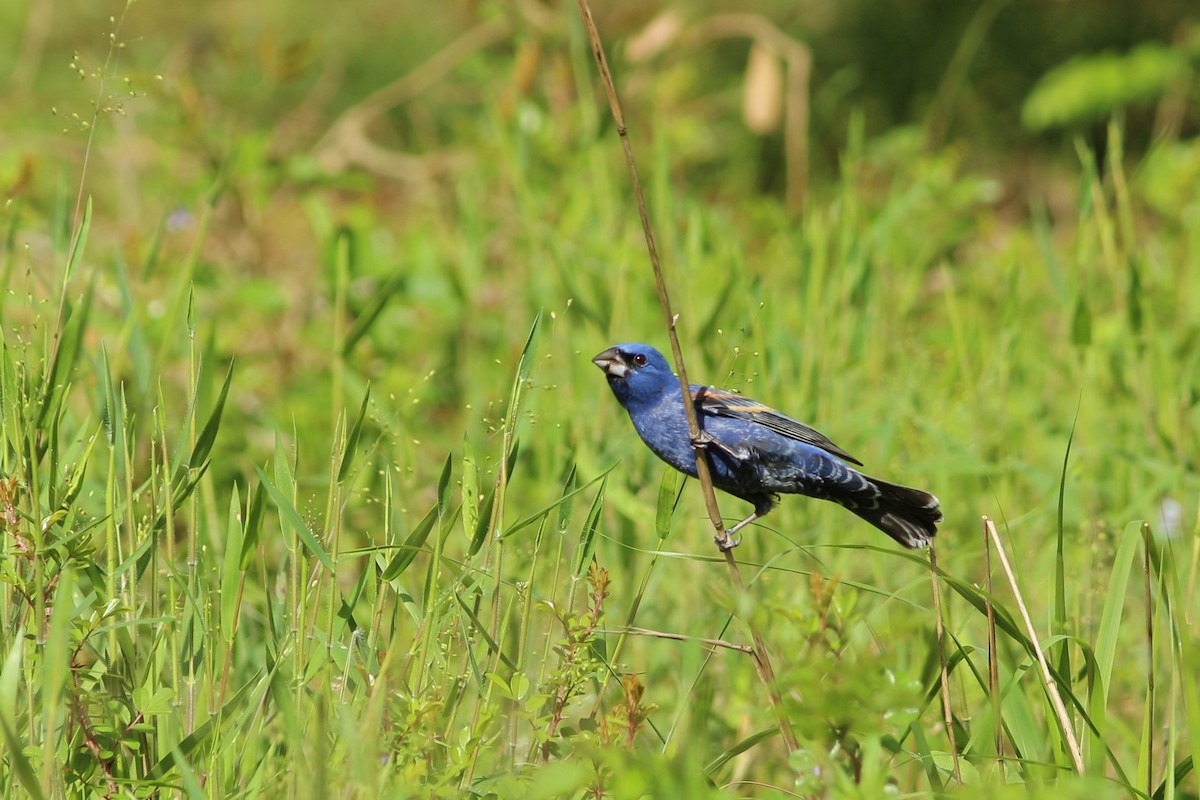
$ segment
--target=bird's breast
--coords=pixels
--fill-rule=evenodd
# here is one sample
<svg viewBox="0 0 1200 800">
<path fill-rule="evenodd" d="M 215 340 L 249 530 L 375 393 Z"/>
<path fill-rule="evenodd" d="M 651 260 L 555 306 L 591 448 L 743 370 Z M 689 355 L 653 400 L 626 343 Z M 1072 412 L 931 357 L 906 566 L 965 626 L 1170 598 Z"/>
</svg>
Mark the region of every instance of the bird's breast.
<svg viewBox="0 0 1200 800">
<path fill-rule="evenodd" d="M 661 459 L 677 469 L 695 476 L 695 459 L 690 440 L 689 429 L 682 403 L 676 395 L 672 398 L 665 398 L 659 402 L 629 409 L 631 421 L 643 442 Z"/>
</svg>

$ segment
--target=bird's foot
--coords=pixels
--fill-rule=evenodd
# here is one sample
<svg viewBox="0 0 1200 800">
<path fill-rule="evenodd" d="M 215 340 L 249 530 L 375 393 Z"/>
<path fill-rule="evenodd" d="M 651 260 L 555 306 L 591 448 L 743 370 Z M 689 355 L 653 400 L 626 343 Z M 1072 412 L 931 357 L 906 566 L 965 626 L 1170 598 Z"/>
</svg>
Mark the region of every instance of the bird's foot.
<svg viewBox="0 0 1200 800">
<path fill-rule="evenodd" d="M 715 542 L 722 553 L 728 552 L 740 545 L 742 540 L 740 536 L 733 536 L 730 531 L 722 531 L 722 534 L 714 537 Z"/>
<path fill-rule="evenodd" d="M 738 546 L 742 541 L 741 537 L 737 535 L 739 531 L 762 515 L 756 512 L 731 527 L 722 531 L 720 535 L 713 537 L 721 553 L 728 552 Z"/>
<path fill-rule="evenodd" d="M 711 446 L 732 458 L 739 458 L 741 454 L 737 452 L 732 448 L 706 431 L 701 430 L 696 437 L 692 437 L 691 442 L 694 449 L 701 450 L 706 450 Z"/>
</svg>

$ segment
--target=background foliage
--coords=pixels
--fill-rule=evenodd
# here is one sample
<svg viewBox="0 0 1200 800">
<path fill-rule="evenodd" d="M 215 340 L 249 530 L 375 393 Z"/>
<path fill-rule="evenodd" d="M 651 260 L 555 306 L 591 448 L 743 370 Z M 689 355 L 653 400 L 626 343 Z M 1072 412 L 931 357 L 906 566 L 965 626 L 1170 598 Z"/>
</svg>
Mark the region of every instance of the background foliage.
<svg viewBox="0 0 1200 800">
<path fill-rule="evenodd" d="M 625 104 L 693 378 L 744 391 L 817 425 L 882 476 L 934 489 L 948 513 L 938 550 L 952 725 L 945 727 L 929 565 L 835 507 L 789 498 L 737 550 L 748 590 L 735 592 L 711 545 L 697 487 L 682 485 L 643 449 L 588 358 L 618 340 L 666 343 L 621 155 L 573 4 L 359 4 L 344 13 L 311 4 L 8 3 L 0 7 L 0 185 L 3 189 L 0 556 L 0 781 L 7 796 L 662 796 L 878 796 L 890 794 L 1194 797 L 1200 702 L 1195 671 L 1197 455 L 1200 450 L 1200 167 L 1195 80 L 1200 27 L 1189 2 L 824 2 L 741 6 L 616 3 L 596 8 Z M 800 750 L 785 751 L 745 648 L 748 621 L 764 631 Z M 985 554 L 980 515 L 998 520 L 1022 596 Z M 1079 771 L 1034 655 L 1043 651 L 1079 742 Z M 1019 612 L 1023 602 L 1041 640 L 1032 643 Z"/>
</svg>

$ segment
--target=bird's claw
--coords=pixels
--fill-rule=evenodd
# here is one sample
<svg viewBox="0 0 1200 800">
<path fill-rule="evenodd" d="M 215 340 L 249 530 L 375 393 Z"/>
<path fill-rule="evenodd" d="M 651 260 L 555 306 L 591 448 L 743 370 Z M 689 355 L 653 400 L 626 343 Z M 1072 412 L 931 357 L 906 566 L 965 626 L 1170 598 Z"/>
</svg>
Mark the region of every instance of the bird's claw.
<svg viewBox="0 0 1200 800">
<path fill-rule="evenodd" d="M 713 538 L 722 554 L 728 552 L 739 546 L 742 540 L 740 536 L 731 536 L 728 531 L 722 531 L 722 534 Z"/>
<path fill-rule="evenodd" d="M 706 450 L 711 446 L 730 457 L 736 459 L 744 457 L 728 445 L 706 431 L 701 430 L 697 436 L 691 438 L 691 443 L 694 449 L 701 450 Z"/>
</svg>

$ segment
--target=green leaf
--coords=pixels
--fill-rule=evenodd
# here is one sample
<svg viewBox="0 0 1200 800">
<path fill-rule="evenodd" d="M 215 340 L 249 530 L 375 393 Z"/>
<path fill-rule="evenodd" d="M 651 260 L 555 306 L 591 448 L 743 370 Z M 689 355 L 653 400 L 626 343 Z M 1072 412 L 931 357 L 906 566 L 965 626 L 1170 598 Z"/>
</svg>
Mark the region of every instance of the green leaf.
<svg viewBox="0 0 1200 800">
<path fill-rule="evenodd" d="M 1133 521 L 1125 526 L 1113 561 L 1095 640 L 1095 651 L 1101 685 L 1100 692 L 1101 699 L 1100 707 L 1106 707 L 1108 691 L 1111 685 L 1113 667 L 1116 660 L 1120 629 L 1130 573 L 1141 541 L 1141 521 Z"/>
<path fill-rule="evenodd" d="M 101 417 L 107 442 L 111 447 L 115 446 L 117 438 L 118 416 L 115 393 L 113 385 L 111 368 L 109 363 L 106 346 L 101 345 L 101 364 L 102 368 L 101 383 Z"/>
<path fill-rule="evenodd" d="M 478 553 L 487 537 L 490 528 L 492 514 L 496 496 L 496 486 L 492 487 L 484 501 L 477 518 L 469 549 L 469 555 L 473 556 Z"/>
<path fill-rule="evenodd" d="M 581 532 L 580 541 L 577 551 L 574 572 L 575 578 L 581 578 L 585 575 L 592 560 L 595 548 L 595 539 L 598 528 L 600 515 L 603 508 L 603 501 L 607 479 L 605 478 L 601 483 L 588 514 Z"/>
<path fill-rule="evenodd" d="M 381 287 L 374 293 L 370 301 L 364 309 L 357 317 L 352 327 L 346 336 L 342 348 L 342 357 L 347 358 L 361 340 L 369 331 L 391 298 L 407 286 L 406 276 L 400 273 L 396 273 Z"/>
<path fill-rule="evenodd" d="M 44 798 L 43 793 L 34 769 L 25 754 L 23 743 L 12 723 L 17 719 L 16 706 L 18 689 L 21 681 L 21 670 L 22 654 L 26 641 L 22 632 L 18 631 L 11 639 L 11 645 L 0 676 L 0 735 L 8 751 L 7 759 L 24 789 L 34 798 Z"/>
<path fill-rule="evenodd" d="M 518 699 L 506 680 L 500 675 L 494 672 L 487 672 L 485 676 L 495 689 L 506 699 L 513 701 Z"/>
<path fill-rule="evenodd" d="M 1072 316 L 1071 325 L 1071 339 L 1073 344 L 1079 347 L 1086 347 L 1091 343 L 1092 337 L 1091 314 L 1084 294 L 1082 290 L 1077 297 Z"/>
<path fill-rule="evenodd" d="M 1065 633 L 1068 625 L 1067 612 L 1065 564 L 1065 526 L 1064 517 L 1068 467 L 1075 432 L 1078 421 L 1079 407 L 1083 398 L 1081 393 L 1067 441 L 1060 474 L 1057 511 L 1055 571 L 1055 586 L 1053 615 L 1055 624 L 1055 633 Z M 1060 674 L 1071 675 L 1070 646 L 1065 640 L 1061 647 L 1056 660 Z"/>
<path fill-rule="evenodd" d="M 504 664 L 514 670 L 518 669 L 512 659 L 502 650 L 497 642 L 489 633 L 486 626 L 464 600 L 462 593 L 455 592 L 454 597 L 460 607 L 466 614 L 470 621 L 470 625 L 463 625 L 464 628 L 473 629 L 475 634 L 482 638 L 491 654 L 496 654 Z M 468 652 L 473 661 L 475 656 Z"/>
<path fill-rule="evenodd" d="M 615 464 L 584 485 L 573 488 L 568 488 L 565 493 L 555 500 L 516 522 L 501 534 L 501 538 L 506 538 L 517 532 L 542 519 L 556 508 L 565 504 L 569 504 L 573 497 L 603 479 L 615 468 Z M 568 476 L 568 487 L 576 482 L 573 467 Z"/>
<path fill-rule="evenodd" d="M 342 459 L 337 478 L 337 483 L 342 483 L 346 478 L 353 464 L 370 399 L 371 389 L 370 384 L 368 383 L 359 412 L 348 436 L 342 455 Z"/>
<path fill-rule="evenodd" d="M 1131 331 L 1135 334 L 1140 334 L 1143 329 L 1144 320 L 1143 301 L 1143 293 L 1140 269 L 1135 259 L 1131 258 L 1129 262 L 1128 287 L 1126 304 L 1128 320 Z"/>
<path fill-rule="evenodd" d="M 95 446 L 100 437 L 101 429 L 98 430 L 92 435 L 82 456 L 73 462 L 74 469 L 70 476 L 67 487 L 60 500 L 61 507 L 68 508 L 72 506 L 82 490 L 88 464 Z"/>
<path fill-rule="evenodd" d="M 176 763 L 177 753 L 188 757 L 195 752 L 215 735 L 220 733 L 222 724 L 236 711 L 246 704 L 251 694 L 251 688 L 262 683 L 264 674 L 260 671 L 244 684 L 225 704 L 218 713 L 207 718 L 205 722 L 197 727 L 177 745 L 173 751 L 164 755 L 162 759 L 152 767 L 146 775 L 148 779 L 162 779 Z M 266 698 L 256 692 L 256 707 Z"/>
<path fill-rule="evenodd" d="M 1037 83 L 1026 99 L 1021 112 L 1022 122 L 1029 129 L 1038 131 L 1050 128 L 1077 125 L 1101 119 L 1128 105 L 1155 100 L 1163 95 L 1174 80 L 1189 69 L 1183 49 L 1160 43 L 1144 43 L 1125 54 L 1104 53 L 1076 57 L 1046 73 Z"/>
<path fill-rule="evenodd" d="M 114 270 L 121 299 L 121 312 L 125 319 L 128 332 L 128 344 L 126 348 L 139 398 L 150 397 L 152 361 L 141 320 L 141 312 L 130 285 L 127 266 L 123 257 L 118 253 L 114 259 Z"/>
<path fill-rule="evenodd" d="M 382 579 L 390 581 L 402 574 L 412 562 L 423 545 L 438 519 L 439 515 L 439 507 L 435 504 L 409 534 L 404 541 L 396 554 L 383 572 Z"/>
<path fill-rule="evenodd" d="M 530 377 L 534 364 L 533 354 L 536 350 L 542 312 L 538 311 L 532 324 L 518 362 L 517 372 L 514 389 L 523 385 Z M 516 402 L 510 405 L 510 412 L 516 409 Z"/>
<path fill-rule="evenodd" d="M 186 311 L 186 328 L 189 339 L 194 339 L 198 322 L 198 318 L 194 288 L 194 284 L 189 284 Z"/>
<path fill-rule="evenodd" d="M 478 524 L 480 497 L 478 468 L 472 455 L 464 452 L 462 470 L 462 510 L 464 531 L 473 538 Z"/>
<path fill-rule="evenodd" d="M 53 604 L 38 686 L 44 708 L 59 708 L 61 697 L 71 674 L 71 634 L 75 611 L 72 599 L 76 591 L 77 579 L 75 571 L 68 567 L 59 571 L 54 592 L 59 601 Z"/>
<path fill-rule="evenodd" d="M 237 483 L 232 488 L 230 503 L 227 519 L 221 575 L 220 606 L 221 610 L 220 623 L 225 642 L 229 643 L 233 642 L 239 590 L 244 574 L 239 567 L 242 554 L 242 543 L 244 535 L 243 524 L 239 518 L 241 511 L 240 498 Z"/>
<path fill-rule="evenodd" d="M 215 405 L 197 440 L 188 463 L 193 466 L 206 460 L 214 443 L 220 424 L 224 406 L 227 398 L 234 370 L 234 366 L 231 361 L 225 379 Z"/>
<path fill-rule="evenodd" d="M 443 469 L 439 478 L 437 489 L 437 500 L 439 516 L 444 517 L 449 509 L 451 500 L 451 494 L 450 490 L 452 474 L 452 455 L 448 454 L 444 464 Z"/>
<path fill-rule="evenodd" d="M 261 533 L 263 522 L 265 503 L 265 495 L 261 483 L 255 485 L 251 492 L 247 505 L 247 511 L 241 543 L 241 551 L 237 569 L 243 572 L 247 570 L 254 555 Z"/>
<path fill-rule="evenodd" d="M 92 215 L 92 200 L 90 195 L 87 200 L 81 225 L 74 239 L 63 280 L 64 285 L 68 282 L 79 262 L 86 247 L 89 234 Z"/>
<path fill-rule="evenodd" d="M 1187 778 L 1188 775 L 1192 773 L 1194 763 L 1193 756 L 1188 756 L 1176 766 L 1173 773 L 1169 778 L 1165 778 L 1152 795 L 1153 800 L 1163 800 L 1167 797 L 1168 781 L 1169 779 L 1172 788 L 1181 786 Z"/>
<path fill-rule="evenodd" d="M 306 549 L 329 571 L 334 571 L 334 565 L 329 555 L 309 529 L 290 501 L 269 479 L 263 470 L 256 466 L 255 470 L 263 487 L 280 513 L 281 517 L 286 520 L 295 532 Z"/>
<path fill-rule="evenodd" d="M 163 236 L 167 226 L 167 222 L 171 212 L 165 210 L 160 217 L 151 238 L 140 272 L 140 279 L 144 279 L 151 275 L 157 266 L 163 240 Z"/>
<path fill-rule="evenodd" d="M 343 598 L 337 616 L 345 622 L 352 633 L 358 631 L 361 627 L 355 618 L 353 612 L 361 598 L 369 579 L 373 574 L 371 570 L 365 569 L 360 572 L 359 577 L 349 598 Z"/>
<path fill-rule="evenodd" d="M 58 347 L 54 350 L 51 363 L 47 371 L 46 383 L 43 388 L 36 427 L 42 429 L 53 408 L 60 405 L 81 351 L 83 338 L 87 328 L 94 297 L 94 283 L 89 283 L 86 291 L 78 306 L 74 306 L 68 301 L 64 301 L 64 318 Z"/>
<path fill-rule="evenodd" d="M 560 532 L 565 531 L 569 523 L 578 481 L 577 465 L 573 460 L 564 480 L 564 486 L 559 507 L 558 528 Z M 615 463 L 605 474 L 616 466 Z"/>
<path fill-rule="evenodd" d="M 656 531 L 660 542 L 666 539 L 670 532 L 672 518 L 681 497 L 684 481 L 683 474 L 672 468 L 664 469 L 660 484 L 656 512 Z"/>
<path fill-rule="evenodd" d="M 184 790 L 189 800 L 206 800 L 207 796 L 199 777 L 188 762 L 186 757 L 180 750 L 178 746 L 172 748 L 171 755 L 175 765 L 179 771 Z"/>
</svg>

